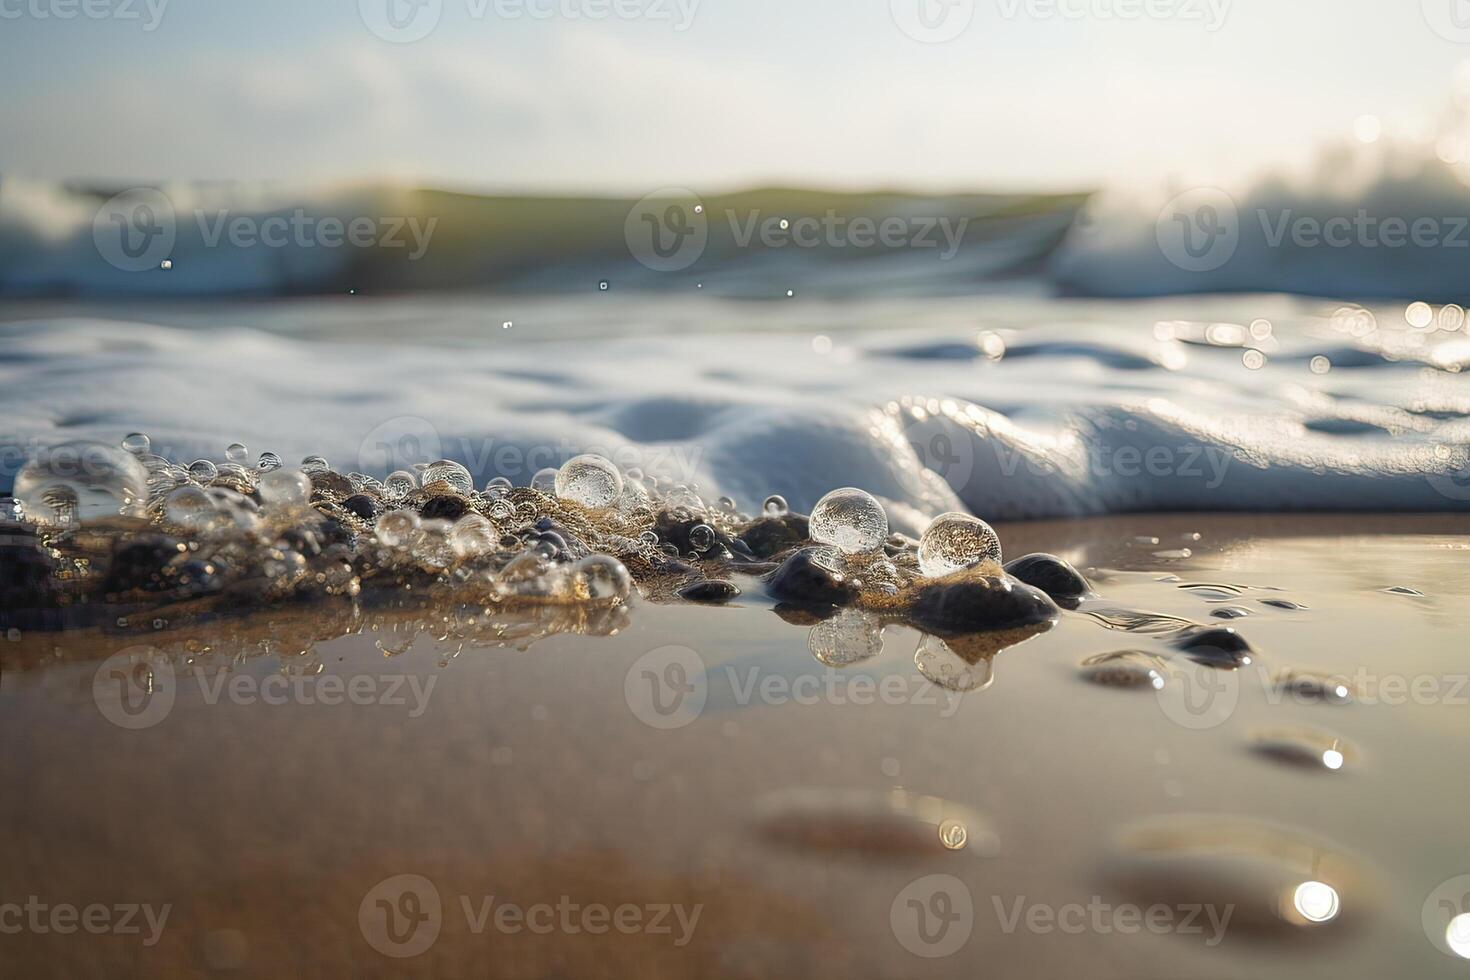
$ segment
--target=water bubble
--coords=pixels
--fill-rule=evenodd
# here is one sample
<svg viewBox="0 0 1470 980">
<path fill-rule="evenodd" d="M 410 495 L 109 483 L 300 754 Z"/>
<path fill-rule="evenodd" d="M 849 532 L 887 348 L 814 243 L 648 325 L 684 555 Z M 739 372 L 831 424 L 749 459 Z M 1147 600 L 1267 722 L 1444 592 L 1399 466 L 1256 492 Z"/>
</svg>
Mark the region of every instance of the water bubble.
<svg viewBox="0 0 1470 980">
<path fill-rule="evenodd" d="M 551 467 L 546 467 L 536 472 L 533 476 L 530 484 L 531 488 L 554 496 L 558 469 Z"/>
<path fill-rule="evenodd" d="M 968 840 L 968 831 L 964 823 L 954 819 L 948 819 L 943 822 L 938 830 L 941 843 L 947 850 L 960 850 L 964 848 Z"/>
<path fill-rule="evenodd" d="M 704 552 L 712 548 L 715 542 L 715 532 L 709 525 L 701 524 L 691 529 L 689 533 L 689 542 L 696 552 Z"/>
<path fill-rule="evenodd" d="M 384 494 L 390 499 L 399 500 L 419 487 L 417 477 L 409 471 L 399 470 L 389 475 L 383 485 Z"/>
<path fill-rule="evenodd" d="M 222 520 L 214 501 L 206 491 L 198 486 L 190 484 L 176 489 L 165 499 L 164 514 L 167 520 L 179 526 L 195 531 L 205 531 L 212 528 Z"/>
<path fill-rule="evenodd" d="M 499 540 L 499 534 L 489 520 L 477 513 L 469 513 L 460 518 L 454 525 L 450 534 L 450 544 L 456 556 L 462 559 L 477 556 L 494 550 Z"/>
<path fill-rule="evenodd" d="M 226 457 L 228 461 L 238 464 L 243 464 L 247 462 L 249 458 L 249 450 L 244 444 L 236 442 L 229 445 L 226 450 Z"/>
<path fill-rule="evenodd" d="M 509 492 L 513 487 L 512 481 L 503 476 L 497 476 L 488 481 L 486 488 L 487 491 L 498 495 L 503 495 Z"/>
<path fill-rule="evenodd" d="M 190 478 L 201 484 L 211 483 L 218 475 L 218 468 L 211 460 L 201 459 L 191 463 L 188 469 Z"/>
<path fill-rule="evenodd" d="M 780 495 L 771 495 L 763 502 L 763 512 L 766 517 L 778 518 L 786 516 L 789 512 L 789 506 L 785 498 Z"/>
<path fill-rule="evenodd" d="M 257 470 L 263 473 L 280 469 L 283 464 L 281 457 L 277 454 L 272 452 L 263 452 L 260 457 L 257 466 Z"/>
<path fill-rule="evenodd" d="M 1405 320 L 1412 327 L 1416 329 L 1426 329 L 1433 323 L 1434 313 L 1428 303 L 1418 301 L 1408 305 L 1405 311 Z"/>
<path fill-rule="evenodd" d="M 657 533 L 651 530 L 645 530 L 640 534 L 638 539 L 641 544 L 646 547 L 657 547 L 659 543 L 659 539 Z"/>
<path fill-rule="evenodd" d="M 1255 349 L 1248 349 L 1242 353 L 1242 362 L 1245 367 L 1251 370 L 1257 370 L 1263 367 L 1266 362 L 1266 356 L 1262 351 Z"/>
<path fill-rule="evenodd" d="M 857 488 L 842 488 L 828 493 L 815 506 L 810 517 L 810 535 L 813 541 L 834 546 L 847 555 L 877 550 L 888 537 L 888 521 L 882 505 L 870 494 Z"/>
<path fill-rule="evenodd" d="M 921 571 L 926 577 L 939 577 L 987 560 L 999 564 L 1002 559 L 1001 545 L 997 535 L 987 523 L 967 514 L 952 512 L 937 517 L 922 534 L 918 551 L 918 559 Z"/>
<path fill-rule="evenodd" d="M 630 596 L 633 586 L 631 577 L 625 566 L 614 558 L 604 555 L 592 555 L 578 561 L 573 572 L 591 600 L 602 602 L 624 601 Z"/>
<path fill-rule="evenodd" d="M 407 510 L 397 510 L 385 514 L 378 522 L 375 533 L 378 542 L 388 547 L 399 547 L 408 543 L 418 531 L 420 523 L 417 513 Z"/>
<path fill-rule="evenodd" d="M 309 476 L 316 475 L 328 472 L 330 468 L 328 461 L 324 457 L 317 455 L 312 455 L 304 458 L 301 463 L 301 471 L 305 473 Z"/>
<path fill-rule="evenodd" d="M 960 655 L 945 641 L 936 636 L 925 634 L 915 654 L 914 661 L 917 668 L 926 679 L 946 689 L 959 692 L 981 691 L 993 683 L 993 666 L 991 657 L 978 657 L 972 661 Z"/>
<path fill-rule="evenodd" d="M 426 520 L 421 522 L 417 534 L 413 540 L 413 555 L 426 568 L 435 569 L 444 569 L 454 562 L 456 554 L 451 542 L 451 525 L 445 520 Z"/>
<path fill-rule="evenodd" d="M 555 482 L 556 495 L 562 499 L 572 501 L 593 510 L 606 508 L 620 497 L 623 486 L 623 479 L 616 467 L 604 457 L 592 454 L 584 454 L 567 461 L 558 471 Z"/>
<path fill-rule="evenodd" d="M 1318 355 L 1311 358 L 1309 365 L 1311 372 L 1318 375 L 1324 375 L 1330 372 L 1332 366 L 1330 361 L 1326 356 Z"/>
<path fill-rule="evenodd" d="M 871 613 L 847 607 L 836 615 L 813 626 L 808 635 L 808 649 L 819 662 L 832 667 L 844 667 L 870 659 L 881 653 L 884 645 L 882 622 Z"/>
<path fill-rule="evenodd" d="M 474 489 L 473 479 L 467 468 L 457 462 L 449 460 L 440 460 L 429 465 L 422 475 L 422 484 L 426 487 L 434 483 L 442 481 L 446 483 L 457 492 L 463 495 L 469 495 Z"/>
<path fill-rule="evenodd" d="M 105 444 L 78 441 L 47 448 L 22 466 L 15 476 L 12 493 L 32 518 L 62 525 L 99 518 L 140 513 L 148 493 L 148 472 L 135 455 Z"/>
<path fill-rule="evenodd" d="M 146 434 L 134 432 L 124 437 L 121 443 L 121 448 L 125 451 L 140 457 L 150 452 L 151 448 L 151 440 Z"/>
<path fill-rule="evenodd" d="M 257 491 L 262 502 L 273 508 L 285 508 L 303 506 L 309 503 L 312 490 L 312 482 L 304 471 L 275 469 L 262 476 L 257 486 Z"/>
</svg>

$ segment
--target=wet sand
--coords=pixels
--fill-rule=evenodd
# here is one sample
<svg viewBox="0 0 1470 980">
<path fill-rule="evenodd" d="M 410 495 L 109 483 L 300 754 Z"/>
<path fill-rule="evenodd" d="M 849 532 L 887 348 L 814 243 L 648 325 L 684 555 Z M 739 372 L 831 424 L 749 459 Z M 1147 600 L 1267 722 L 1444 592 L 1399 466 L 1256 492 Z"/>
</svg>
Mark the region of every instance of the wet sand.
<svg viewBox="0 0 1470 980">
<path fill-rule="evenodd" d="M 886 627 L 880 649 L 861 621 L 789 622 L 750 591 L 728 609 L 637 603 L 623 615 L 550 614 L 490 621 L 464 610 L 301 609 L 209 626 L 22 635 L 0 643 L 0 822 L 0 971 L 9 976 L 108 975 L 760 976 L 1429 977 L 1462 975 L 1465 963 L 1436 948 L 1470 865 L 1464 845 L 1470 685 L 1465 685 L 1470 518 L 1140 516 L 997 527 L 1009 556 L 1051 550 L 1086 571 L 1099 595 L 1049 629 L 974 664 L 908 628 Z M 1178 620 L 1237 629 L 1254 651 L 1232 670 L 1195 663 L 1173 643 Z M 56 931 L 91 905 L 108 907 L 106 935 Z M 114 928 L 132 903 L 169 911 L 160 932 L 135 912 L 130 933 Z M 1135 686 L 1089 682 L 1082 661 L 1128 650 L 1102 678 Z M 151 677 L 152 696 L 117 699 Z"/>
</svg>

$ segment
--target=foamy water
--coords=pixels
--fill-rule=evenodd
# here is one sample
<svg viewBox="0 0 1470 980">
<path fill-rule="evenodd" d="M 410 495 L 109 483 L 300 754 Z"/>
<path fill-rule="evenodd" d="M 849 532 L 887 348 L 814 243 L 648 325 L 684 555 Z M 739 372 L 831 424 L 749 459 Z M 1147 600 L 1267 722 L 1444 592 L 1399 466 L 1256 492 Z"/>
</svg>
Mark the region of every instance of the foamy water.
<svg viewBox="0 0 1470 980">
<path fill-rule="evenodd" d="M 994 520 L 1151 510 L 1459 510 L 1470 498 L 1470 383 L 1460 371 L 1470 360 L 1470 340 L 1451 307 L 1360 306 L 1262 296 L 1086 302 L 1026 298 L 742 303 L 708 297 L 619 295 L 615 288 L 576 298 L 349 298 L 224 305 L 9 304 L 0 331 L 0 493 L 8 490 L 23 459 L 43 446 L 84 438 L 116 444 L 129 432 L 146 432 L 158 453 L 185 465 L 199 458 L 221 459 L 234 441 L 293 462 L 321 454 L 335 470 L 376 475 L 445 457 L 462 462 L 480 487 L 498 475 L 525 486 L 536 472 L 587 451 L 755 509 L 768 493 L 780 493 L 803 513 L 834 486 L 862 486 L 883 500 L 894 529 L 915 532 L 934 514 L 963 508 Z"/>
</svg>

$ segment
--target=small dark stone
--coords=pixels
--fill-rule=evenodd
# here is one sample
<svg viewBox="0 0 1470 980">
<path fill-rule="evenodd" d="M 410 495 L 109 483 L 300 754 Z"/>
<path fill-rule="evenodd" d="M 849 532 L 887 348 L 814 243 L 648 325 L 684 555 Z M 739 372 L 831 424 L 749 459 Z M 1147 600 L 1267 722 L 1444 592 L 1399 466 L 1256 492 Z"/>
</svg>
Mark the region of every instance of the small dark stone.
<svg viewBox="0 0 1470 980">
<path fill-rule="evenodd" d="M 919 589 L 910 613 L 912 620 L 927 631 L 941 635 L 954 635 L 1024 627 L 1055 621 L 1059 615 L 1058 607 L 1044 592 L 1027 584 L 1002 577 L 989 576 L 938 580 Z"/>
<path fill-rule="evenodd" d="M 343 508 L 358 517 L 366 521 L 372 521 L 380 511 L 380 504 L 375 498 L 367 494 L 356 494 L 343 501 Z"/>
<path fill-rule="evenodd" d="M 1182 630 L 1169 642 L 1194 662 L 1209 666 L 1231 669 L 1250 664 L 1254 657 L 1254 650 L 1234 627 L 1214 626 L 1191 626 Z"/>
<path fill-rule="evenodd" d="M 176 570 L 177 590 L 183 596 L 197 596 L 211 594 L 221 591 L 223 587 L 223 567 L 212 561 L 195 558 L 184 563 Z"/>
<path fill-rule="evenodd" d="M 696 527 L 709 522 L 700 518 L 681 521 L 675 519 L 667 512 L 662 512 L 659 517 L 654 529 L 661 542 L 674 545 L 682 556 L 696 551 L 690 539 L 690 532 Z M 703 552 L 698 552 L 700 559 L 729 559 L 733 557 L 731 546 L 733 542 L 729 536 L 712 527 L 714 531 L 714 544 Z"/>
<path fill-rule="evenodd" d="M 733 583 L 719 580 L 707 580 L 690 584 L 680 589 L 678 594 L 687 601 L 715 604 L 723 604 L 740 595 L 740 590 Z"/>
<path fill-rule="evenodd" d="M 340 498 L 349 496 L 355 493 L 355 489 L 347 478 L 340 474 L 332 471 L 310 474 L 314 497 L 329 494 Z"/>
<path fill-rule="evenodd" d="M 317 556 L 321 553 L 323 545 L 322 538 L 317 529 L 310 527 L 292 527 L 282 533 L 280 540 L 287 547 L 300 553 L 308 558 Z"/>
<path fill-rule="evenodd" d="M 782 602 L 810 605 L 847 605 L 856 598 L 858 591 L 849 581 L 815 561 L 820 549 L 806 548 L 792 555 L 766 579 L 766 589 L 772 597 Z"/>
<path fill-rule="evenodd" d="M 799 546 L 807 541 L 809 532 L 808 519 L 800 514 L 788 514 L 781 517 L 764 517 L 755 521 L 742 532 L 740 539 L 752 556 L 758 559 L 765 559 L 794 547 Z"/>
<path fill-rule="evenodd" d="M 467 512 L 468 506 L 462 498 L 448 494 L 433 497 L 424 502 L 420 509 L 420 514 L 423 519 L 439 519 L 453 521 L 457 520 Z"/>
<path fill-rule="evenodd" d="M 1010 577 L 1041 590 L 1056 602 L 1074 607 L 1077 600 L 1092 594 L 1091 588 L 1085 577 L 1066 561 L 1050 554 L 1038 553 L 1023 556 L 1005 564 L 1004 569 Z"/>
<path fill-rule="evenodd" d="M 172 577 L 164 572 L 165 567 L 182 553 L 180 539 L 164 535 L 150 534 L 119 542 L 114 552 L 103 588 L 104 593 L 121 593 L 139 590 L 154 592 L 167 590 L 173 586 Z"/>
</svg>

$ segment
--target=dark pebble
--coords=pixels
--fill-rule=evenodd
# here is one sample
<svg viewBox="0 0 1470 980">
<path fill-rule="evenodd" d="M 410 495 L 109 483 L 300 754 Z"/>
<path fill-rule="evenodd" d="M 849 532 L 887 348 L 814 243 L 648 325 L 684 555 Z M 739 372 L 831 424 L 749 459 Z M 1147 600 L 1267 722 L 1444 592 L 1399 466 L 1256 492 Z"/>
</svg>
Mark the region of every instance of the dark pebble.
<svg viewBox="0 0 1470 980">
<path fill-rule="evenodd" d="M 690 584 L 680 589 L 678 594 L 686 600 L 699 603 L 722 604 L 728 602 L 741 594 L 739 588 L 730 582 L 718 580 L 707 580 Z"/>
<path fill-rule="evenodd" d="M 814 548 L 807 548 L 794 554 L 779 566 L 766 580 L 766 591 L 778 601 L 803 605 L 847 605 L 857 597 L 857 589 L 847 580 L 814 560 L 820 551 Z"/>
<path fill-rule="evenodd" d="M 1041 590 L 1056 602 L 1073 604 L 1082 598 L 1093 594 L 1089 583 L 1072 565 L 1056 556 L 1044 553 L 1025 555 L 1005 564 L 1004 569 L 1010 577 Z"/>
<path fill-rule="evenodd" d="M 979 577 L 938 581 L 920 588 L 910 611 L 912 621 L 927 631 L 941 635 L 955 635 L 1024 627 L 1055 621 L 1059 616 L 1058 607 L 1046 593 L 1025 583 L 997 577 Z"/>
<path fill-rule="evenodd" d="M 165 573 L 165 567 L 182 553 L 179 539 L 164 535 L 146 535 L 119 543 L 114 553 L 103 587 L 105 593 L 122 593 L 137 590 L 154 592 L 167 590 L 175 585 L 171 575 Z"/>
<path fill-rule="evenodd" d="M 342 505 L 345 510 L 366 521 L 371 521 L 375 519 L 380 509 L 379 502 L 372 496 L 365 494 L 356 494 L 345 499 Z"/>
<path fill-rule="evenodd" d="M 1255 652 L 1249 643 L 1233 627 L 1215 626 L 1192 626 L 1180 631 L 1170 644 L 1196 662 L 1204 665 L 1232 669 L 1250 664 L 1254 658 Z"/>
<path fill-rule="evenodd" d="M 468 506 L 462 498 L 453 495 L 445 494 L 432 497 L 423 503 L 420 509 L 420 515 L 424 520 L 437 519 L 453 521 L 457 520 L 467 512 Z"/>
<path fill-rule="evenodd" d="M 349 480 L 339 473 L 330 471 L 310 476 L 313 489 L 313 497 L 328 494 L 341 498 L 353 495 L 356 491 Z"/>
<path fill-rule="evenodd" d="M 739 539 L 754 558 L 765 559 L 794 547 L 798 547 L 807 541 L 809 532 L 808 519 L 800 514 L 788 514 L 780 518 L 764 517 L 756 520 L 743 531 Z"/>
</svg>

